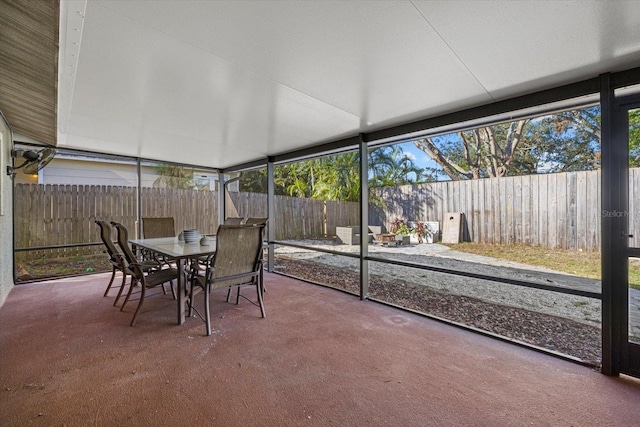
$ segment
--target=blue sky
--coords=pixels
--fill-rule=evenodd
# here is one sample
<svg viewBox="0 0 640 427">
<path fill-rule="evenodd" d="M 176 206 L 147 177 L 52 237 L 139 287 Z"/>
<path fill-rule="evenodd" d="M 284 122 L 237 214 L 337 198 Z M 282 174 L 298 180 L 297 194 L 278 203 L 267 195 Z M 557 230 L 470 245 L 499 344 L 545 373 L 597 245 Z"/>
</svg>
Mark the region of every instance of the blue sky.
<svg viewBox="0 0 640 427">
<path fill-rule="evenodd" d="M 421 168 L 428 167 L 436 167 L 437 165 L 433 160 L 422 151 L 415 147 L 415 145 L 411 142 L 401 144 L 401 145 L 405 153 L 415 162 L 416 166 Z"/>
<path fill-rule="evenodd" d="M 401 144 L 405 154 L 412 158 L 416 166 L 420 168 L 425 168 L 425 167 L 441 169 L 430 157 L 421 150 L 415 147 L 415 145 L 411 142 L 407 142 Z M 448 180 L 450 179 L 443 173 L 437 177 L 439 181 Z"/>
</svg>

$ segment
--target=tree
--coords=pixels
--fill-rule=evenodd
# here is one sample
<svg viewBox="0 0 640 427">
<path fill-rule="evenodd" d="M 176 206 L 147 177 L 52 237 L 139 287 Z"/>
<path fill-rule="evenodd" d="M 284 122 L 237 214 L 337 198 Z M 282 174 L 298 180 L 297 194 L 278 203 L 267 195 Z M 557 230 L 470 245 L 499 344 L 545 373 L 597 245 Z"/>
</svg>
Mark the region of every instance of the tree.
<svg viewBox="0 0 640 427">
<path fill-rule="evenodd" d="M 329 200 L 358 201 L 360 194 L 359 171 L 360 165 L 358 152 L 348 152 L 277 166 L 274 171 L 275 194 Z M 417 167 L 412 159 L 404 151 L 400 146 L 372 148 L 369 153 L 369 187 L 392 186 L 421 182 L 423 178 L 423 170 Z M 266 192 L 266 168 L 243 173 L 240 183 L 240 191 Z"/>
<path fill-rule="evenodd" d="M 158 176 L 153 183 L 153 187 L 183 189 L 198 189 L 200 188 L 194 180 L 194 173 L 193 169 L 187 169 L 181 166 L 177 166 L 168 164 L 159 164 L 154 166 L 154 168 Z"/>
<path fill-rule="evenodd" d="M 359 155 L 356 151 L 348 153 L 325 157 L 312 161 L 316 167 L 315 171 L 315 175 L 311 175 L 312 180 L 311 183 L 313 190 L 311 196 L 313 198 L 328 200 L 358 201 L 360 193 L 359 160 Z"/>
<path fill-rule="evenodd" d="M 599 105 L 577 110 L 566 111 L 543 119 L 539 128 L 543 142 L 539 142 L 539 150 L 544 153 L 552 166 L 546 171 L 553 172 L 559 172 L 583 170 L 591 170 L 600 168 L 601 113 Z M 629 110 L 628 116 L 629 126 L 629 167 L 640 167 L 640 109 Z M 549 131 L 551 125 L 554 132 Z"/>
<path fill-rule="evenodd" d="M 424 181 L 424 170 L 416 166 L 412 158 L 408 156 L 400 145 L 387 146 L 375 148 L 369 151 L 369 186 L 373 188 L 379 187 L 392 186 L 411 184 Z"/>
<path fill-rule="evenodd" d="M 518 150 L 524 138 L 525 127 L 529 122 L 528 118 L 514 122 L 493 125 L 455 133 L 459 139 L 443 138 L 421 138 L 414 141 L 414 145 L 425 153 L 439 165 L 447 176 L 452 180 L 471 179 L 477 179 L 485 177 L 498 177 L 505 176 L 514 161 Z M 527 166 L 516 163 L 513 166 Z"/>
<path fill-rule="evenodd" d="M 242 172 L 241 176 L 241 180 L 239 182 L 239 190 L 242 192 L 249 192 L 266 194 L 268 189 L 267 174 L 266 168 L 263 168 Z"/>
<path fill-rule="evenodd" d="M 482 127 L 433 138 L 423 138 L 415 140 L 413 144 L 436 162 L 450 179 L 455 180 L 555 172 L 563 172 L 596 169 L 600 167 L 600 139 L 601 131 L 599 106 L 595 106 L 576 110 L 571 110 L 533 119 L 528 119 Z M 634 148 L 639 146 L 635 141 L 640 137 L 632 136 L 630 144 L 630 163 L 640 160 Z M 630 114 L 630 122 L 636 119 L 636 115 Z"/>
<path fill-rule="evenodd" d="M 450 179 L 457 180 L 599 169 L 600 165 L 600 140 L 601 130 L 599 105 L 577 110 L 571 110 L 532 119 L 525 119 L 482 127 L 433 138 L 421 138 L 413 141 L 414 145 L 433 159 Z M 276 194 L 332 200 L 357 201 L 359 197 L 359 159 L 356 151 L 288 164 L 276 167 L 275 174 Z M 369 172 L 369 189 L 432 181 L 440 171 L 430 168 L 419 168 L 404 151 L 400 144 L 371 149 L 368 154 Z M 629 112 L 630 137 L 629 148 L 630 166 L 640 166 L 640 109 Z M 241 190 L 266 192 L 266 169 L 252 172 L 241 183 Z"/>
<path fill-rule="evenodd" d="M 601 131 L 599 106 L 595 106 L 578 110 L 566 111 L 539 119 L 528 137 L 531 153 L 537 160 L 537 171 L 546 173 L 565 172 L 592 170 L 600 168 L 600 145 Z"/>
</svg>

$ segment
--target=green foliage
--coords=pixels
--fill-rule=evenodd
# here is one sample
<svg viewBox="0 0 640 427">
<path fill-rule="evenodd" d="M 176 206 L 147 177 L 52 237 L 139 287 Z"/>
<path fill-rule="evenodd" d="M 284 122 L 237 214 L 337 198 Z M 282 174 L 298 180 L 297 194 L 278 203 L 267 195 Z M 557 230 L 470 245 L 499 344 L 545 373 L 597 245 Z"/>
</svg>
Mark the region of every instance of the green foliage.
<svg viewBox="0 0 640 427">
<path fill-rule="evenodd" d="M 359 165 L 359 155 L 355 152 L 342 154 L 311 160 L 314 167 L 310 182 L 312 189 L 310 197 L 325 200 L 335 200 L 358 201 L 360 192 Z"/>
<path fill-rule="evenodd" d="M 414 162 L 404 151 L 400 145 L 386 146 L 380 147 L 369 150 L 369 186 L 374 188 L 417 183 L 424 182 L 423 169 L 417 167 Z"/>
<path fill-rule="evenodd" d="M 392 222 L 391 228 L 390 229 L 391 233 L 401 235 L 407 235 L 412 233 L 412 231 L 404 219 L 399 218 L 395 218 Z"/>
<path fill-rule="evenodd" d="M 277 166 L 274 170 L 274 182 L 276 195 L 280 195 L 327 200 L 358 201 L 360 196 L 360 181 L 359 173 L 360 165 L 358 152 L 348 152 Z M 405 154 L 400 146 L 374 148 L 369 153 L 369 188 L 375 188 L 385 186 L 394 186 L 421 182 L 423 178 L 422 169 L 416 167 L 412 159 Z M 266 193 L 267 185 L 266 168 L 243 173 L 240 183 L 241 191 Z"/>
<path fill-rule="evenodd" d="M 451 179 L 475 179 L 489 177 L 524 175 L 542 173 L 592 170 L 600 168 L 600 141 L 601 129 L 599 105 L 577 110 L 566 111 L 534 119 L 527 119 L 477 128 L 433 138 L 422 138 L 414 141 L 415 146 L 422 150 L 434 160 Z M 630 165 L 640 164 L 640 115 L 637 110 L 630 113 Z"/>
<path fill-rule="evenodd" d="M 242 172 L 241 179 L 239 182 L 239 188 L 241 192 L 249 192 L 266 194 L 268 190 L 267 173 L 267 168 L 262 168 L 253 170 Z"/>
<path fill-rule="evenodd" d="M 158 164 L 153 167 L 158 176 L 153 183 L 153 187 L 181 189 L 200 189 L 200 186 L 197 185 L 194 179 L 194 173 L 193 169 L 188 169 L 184 167 L 166 164 Z"/>
<path fill-rule="evenodd" d="M 600 106 L 595 106 L 583 109 L 567 111 L 542 118 L 536 125 L 528 137 L 528 144 L 533 158 L 538 159 L 537 168 L 539 172 L 569 172 L 600 169 Z"/>
<path fill-rule="evenodd" d="M 359 161 L 357 153 L 346 153 L 277 166 L 274 172 L 274 181 L 277 194 L 285 194 L 296 197 L 312 198 L 326 200 L 336 200 L 357 201 L 359 197 Z"/>
<path fill-rule="evenodd" d="M 439 168 L 419 168 L 398 144 L 370 149 L 368 155 L 370 189 L 433 181 L 442 171 L 452 179 L 471 179 L 498 176 L 512 176 L 542 173 L 594 170 L 600 168 L 600 106 L 562 112 L 536 119 L 529 119 L 477 128 L 431 139 L 415 140 L 414 144 L 437 162 Z M 275 170 L 275 194 L 331 200 L 357 201 L 359 197 L 359 157 L 357 151 L 277 166 Z M 630 167 L 640 167 L 640 109 L 629 112 L 630 140 L 629 145 Z M 266 168 L 244 173 L 240 185 L 241 191 L 267 193 Z M 370 198 L 373 203 L 384 205 L 372 191 Z"/>
</svg>

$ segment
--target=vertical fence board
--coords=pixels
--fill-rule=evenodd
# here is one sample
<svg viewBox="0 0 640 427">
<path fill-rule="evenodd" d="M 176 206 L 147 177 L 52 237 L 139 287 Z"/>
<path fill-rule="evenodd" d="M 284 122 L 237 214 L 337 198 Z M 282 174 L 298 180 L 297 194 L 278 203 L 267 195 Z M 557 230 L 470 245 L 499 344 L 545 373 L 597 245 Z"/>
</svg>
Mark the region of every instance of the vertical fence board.
<svg viewBox="0 0 640 427">
<path fill-rule="evenodd" d="M 477 192 L 476 180 L 472 180 L 469 185 L 464 186 L 464 194 L 465 202 L 467 207 L 468 223 L 469 224 L 467 230 L 468 234 L 464 238 L 469 241 L 473 241 L 473 236 L 477 235 L 475 228 L 475 213 L 476 209 L 475 196 Z"/>
<path fill-rule="evenodd" d="M 34 216 L 33 217 L 32 226 L 26 225 L 30 232 L 29 246 L 40 246 L 41 236 L 44 232 L 43 230 L 44 226 L 44 193 L 45 185 L 33 185 L 33 200 L 32 204 Z M 40 255 L 39 251 L 33 252 L 34 259 Z"/>
<path fill-rule="evenodd" d="M 14 216 L 14 227 L 15 231 L 14 240 L 14 244 L 16 248 L 24 248 L 32 246 L 30 242 L 31 227 L 31 223 L 35 209 L 32 205 L 34 198 L 35 189 L 32 193 L 31 188 L 36 186 L 27 184 L 25 185 L 16 185 L 14 192 L 14 210 L 16 213 Z M 33 254 L 32 252 L 16 253 L 16 260 L 18 264 L 23 260 L 30 259 Z"/>
<path fill-rule="evenodd" d="M 526 245 L 532 245 L 532 217 L 533 213 L 531 209 L 531 176 L 527 175 L 522 177 L 521 211 L 522 223 L 521 234 L 522 232 L 522 239 L 521 244 Z"/>
<path fill-rule="evenodd" d="M 44 219 L 43 228 L 41 231 L 42 233 L 40 237 L 38 246 L 43 246 L 47 244 L 46 242 L 51 241 L 55 244 L 57 237 L 52 233 L 53 211 L 53 192 L 54 190 L 52 185 L 45 185 L 44 210 Z M 54 256 L 58 256 L 56 252 Z"/>
<path fill-rule="evenodd" d="M 576 172 L 576 194 L 575 198 L 576 202 L 576 248 L 580 248 L 585 250 L 588 248 L 587 229 L 588 231 L 587 214 L 589 209 L 587 205 L 588 195 L 587 190 L 587 172 Z"/>
<path fill-rule="evenodd" d="M 506 244 L 514 244 L 516 240 L 515 238 L 516 228 L 517 208 L 516 199 L 517 201 L 516 194 L 515 184 L 516 177 L 510 177 L 503 180 L 505 184 L 506 204 L 507 209 L 505 210 L 506 218 L 506 228 L 505 226 L 506 240 Z"/>
<path fill-rule="evenodd" d="M 474 220 L 475 220 L 477 224 L 476 229 L 476 235 L 475 239 L 485 239 L 486 232 L 483 221 L 483 213 L 485 209 L 484 190 L 484 186 L 482 180 L 476 180 L 476 198 L 477 202 L 476 213 Z"/>
<path fill-rule="evenodd" d="M 60 213 L 58 204 L 58 200 L 64 199 L 64 185 L 51 185 L 51 198 L 49 202 L 50 216 L 48 223 L 47 233 L 55 246 L 61 244 L 61 239 L 58 233 L 58 227 L 60 219 Z M 63 249 L 57 249 L 53 251 L 57 257 L 62 257 L 65 255 Z"/>
<path fill-rule="evenodd" d="M 496 243 L 495 242 L 495 232 L 494 213 L 492 185 L 492 181 L 488 179 L 483 179 L 482 183 L 484 187 L 484 208 L 483 215 L 484 213 L 485 234 L 485 238 L 484 242 L 492 244 Z"/>
<path fill-rule="evenodd" d="M 567 233 L 566 241 L 564 247 L 567 248 L 576 248 L 578 241 L 577 216 L 577 173 L 574 172 L 567 175 L 567 210 L 568 222 L 566 231 Z"/>
<path fill-rule="evenodd" d="M 540 235 L 541 237 L 540 242 L 541 246 L 547 247 L 551 247 L 549 235 L 550 235 L 549 226 L 549 216 L 548 212 L 550 208 L 550 198 L 548 188 L 548 180 L 540 178 L 539 195 L 539 204 L 540 212 L 539 210 L 540 226 Z"/>
<path fill-rule="evenodd" d="M 495 178 L 491 178 L 492 190 L 493 197 L 492 198 L 493 202 L 494 222 L 494 240 L 495 244 L 504 244 L 504 231 L 503 227 L 504 219 L 504 209 L 503 211 L 504 203 L 504 185 L 501 186 L 501 180 Z"/>
<path fill-rule="evenodd" d="M 539 200 L 539 189 L 540 181 L 538 175 L 531 175 L 530 178 L 530 189 L 531 193 L 530 198 L 530 207 L 531 241 L 530 245 L 540 245 L 540 235 Z"/>
<path fill-rule="evenodd" d="M 600 175 L 599 173 L 588 175 L 587 192 L 587 206 L 588 212 L 586 233 L 588 237 L 588 250 L 599 251 L 600 245 L 600 216 L 601 216 L 599 199 Z M 597 207 L 594 209 L 589 209 L 589 208 Z"/>
<path fill-rule="evenodd" d="M 529 194 L 528 187 L 529 176 L 519 176 L 517 179 L 517 184 L 515 193 L 515 197 L 518 208 L 517 212 L 516 233 L 515 243 L 520 244 L 524 244 L 528 240 L 526 230 L 529 222 L 527 216 L 529 214 L 528 210 L 525 210 L 525 205 L 529 204 L 527 199 Z M 526 195 L 525 192 L 525 188 L 527 188 Z"/>
<path fill-rule="evenodd" d="M 566 247 L 567 216 L 567 173 L 556 174 L 556 184 L 558 185 L 553 186 L 556 190 L 556 208 L 551 211 L 555 214 L 555 220 L 551 222 L 555 225 L 556 247 L 562 248 Z"/>
</svg>

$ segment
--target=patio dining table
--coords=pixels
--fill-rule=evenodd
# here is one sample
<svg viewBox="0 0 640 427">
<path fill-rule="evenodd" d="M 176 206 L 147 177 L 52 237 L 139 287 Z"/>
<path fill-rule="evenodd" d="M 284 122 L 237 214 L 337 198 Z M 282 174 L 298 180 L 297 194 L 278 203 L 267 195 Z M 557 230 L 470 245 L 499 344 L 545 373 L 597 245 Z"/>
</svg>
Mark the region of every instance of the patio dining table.
<svg viewBox="0 0 640 427">
<path fill-rule="evenodd" d="M 186 260 L 209 255 L 215 253 L 216 247 L 216 243 L 215 236 L 210 236 L 210 245 L 202 245 L 198 242 L 190 243 L 186 243 L 175 237 L 140 239 L 130 239 L 129 243 L 135 246 L 175 259 L 178 271 L 177 307 L 178 325 L 185 323 L 186 288 L 185 273 L 185 266 Z"/>
</svg>

